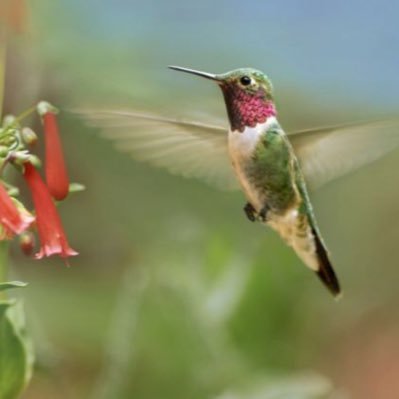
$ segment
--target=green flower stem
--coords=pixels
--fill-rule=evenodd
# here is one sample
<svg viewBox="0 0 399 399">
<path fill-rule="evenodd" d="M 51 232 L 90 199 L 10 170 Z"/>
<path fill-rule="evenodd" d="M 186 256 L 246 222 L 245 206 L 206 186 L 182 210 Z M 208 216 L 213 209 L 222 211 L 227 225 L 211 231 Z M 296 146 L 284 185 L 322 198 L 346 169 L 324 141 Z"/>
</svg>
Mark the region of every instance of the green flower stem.
<svg viewBox="0 0 399 399">
<path fill-rule="evenodd" d="M 18 116 L 16 117 L 15 122 L 18 123 L 22 121 L 24 119 L 30 115 L 34 112 L 36 111 L 36 105 L 29 108 L 22 113 Z"/>
<path fill-rule="evenodd" d="M 4 240 L 0 241 L 0 282 L 4 282 L 7 281 L 8 275 L 8 241 Z M 0 300 L 2 299 L 6 299 L 7 296 L 5 291 L 0 291 Z"/>
<path fill-rule="evenodd" d="M 0 28 L 0 121 L 2 116 L 4 93 L 5 80 L 6 56 L 6 27 L 4 23 Z M 7 280 L 8 270 L 8 243 L 4 240 L 0 242 L 0 282 L 3 282 Z M 5 292 L 0 292 L 0 297 L 1 299 L 5 297 Z"/>
<path fill-rule="evenodd" d="M 4 91 L 5 82 L 6 54 L 6 27 L 4 23 L 2 23 L 0 27 L 0 119 L 1 121 L 3 105 Z"/>
<path fill-rule="evenodd" d="M 7 259 L 8 255 L 8 243 L 6 240 L 2 240 L 1 242 L 0 240 L 0 282 L 3 282 L 7 280 L 7 269 L 8 263 Z"/>
</svg>

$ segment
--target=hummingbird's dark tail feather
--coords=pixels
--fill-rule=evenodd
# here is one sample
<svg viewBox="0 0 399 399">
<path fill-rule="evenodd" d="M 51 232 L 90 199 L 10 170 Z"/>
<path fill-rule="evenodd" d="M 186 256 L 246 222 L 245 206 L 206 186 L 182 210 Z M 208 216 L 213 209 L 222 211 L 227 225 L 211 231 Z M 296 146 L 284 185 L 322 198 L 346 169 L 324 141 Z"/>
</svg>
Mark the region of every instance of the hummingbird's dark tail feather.
<svg viewBox="0 0 399 399">
<path fill-rule="evenodd" d="M 337 297 L 341 294 L 340 284 L 331 264 L 329 259 L 328 254 L 316 230 L 311 226 L 313 236 L 315 240 L 316 252 L 318 259 L 319 268 L 316 272 L 318 276 L 323 283 L 334 296 Z"/>
</svg>

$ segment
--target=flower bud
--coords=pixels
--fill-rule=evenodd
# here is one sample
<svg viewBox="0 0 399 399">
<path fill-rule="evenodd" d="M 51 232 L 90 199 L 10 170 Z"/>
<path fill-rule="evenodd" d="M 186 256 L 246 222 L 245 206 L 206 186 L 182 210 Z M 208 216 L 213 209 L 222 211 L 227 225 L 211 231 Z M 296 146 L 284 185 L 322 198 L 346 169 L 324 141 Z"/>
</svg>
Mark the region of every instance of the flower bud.
<svg viewBox="0 0 399 399">
<path fill-rule="evenodd" d="M 18 131 L 16 129 L 10 128 L 8 130 L 9 135 L 8 133 L 5 137 L 1 137 L 0 141 L 1 145 L 8 147 L 13 146 L 16 142 L 16 136 Z"/>
<path fill-rule="evenodd" d="M 0 146 L 0 157 L 4 158 L 5 157 L 7 156 L 9 152 L 9 148 L 7 146 L 1 145 Z"/>
<path fill-rule="evenodd" d="M 38 138 L 36 134 L 32 129 L 28 127 L 24 127 L 21 132 L 21 135 L 23 142 L 29 146 L 33 146 L 37 142 Z"/>
<path fill-rule="evenodd" d="M 17 121 L 16 117 L 13 115 L 6 115 L 5 117 L 4 115 L 2 126 L 4 127 L 2 128 L 7 128 L 11 126 L 16 125 L 16 121 Z"/>
<path fill-rule="evenodd" d="M 28 161 L 37 168 L 40 168 L 42 163 L 39 157 L 33 154 L 29 154 Z"/>
<path fill-rule="evenodd" d="M 37 104 L 36 109 L 40 116 L 42 117 L 46 114 L 49 113 L 54 114 L 58 114 L 58 109 L 52 105 L 48 102 L 44 101 L 42 101 Z"/>
<path fill-rule="evenodd" d="M 31 256 L 33 252 L 35 245 L 35 238 L 32 232 L 26 231 L 19 236 L 19 244 L 22 252 L 27 256 Z"/>
</svg>

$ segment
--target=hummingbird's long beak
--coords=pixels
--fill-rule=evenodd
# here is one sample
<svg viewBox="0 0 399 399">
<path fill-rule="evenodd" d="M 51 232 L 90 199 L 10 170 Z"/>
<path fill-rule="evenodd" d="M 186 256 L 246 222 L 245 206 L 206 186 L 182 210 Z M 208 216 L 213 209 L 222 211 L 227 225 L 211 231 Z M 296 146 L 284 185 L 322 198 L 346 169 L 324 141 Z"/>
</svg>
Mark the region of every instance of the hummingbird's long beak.
<svg viewBox="0 0 399 399">
<path fill-rule="evenodd" d="M 209 73 L 195 70 L 187 68 L 176 66 L 168 66 L 168 68 L 175 70 L 184 72 L 192 74 L 199 76 L 215 81 L 219 82 L 220 80 L 219 76 L 214 74 Z"/>
</svg>

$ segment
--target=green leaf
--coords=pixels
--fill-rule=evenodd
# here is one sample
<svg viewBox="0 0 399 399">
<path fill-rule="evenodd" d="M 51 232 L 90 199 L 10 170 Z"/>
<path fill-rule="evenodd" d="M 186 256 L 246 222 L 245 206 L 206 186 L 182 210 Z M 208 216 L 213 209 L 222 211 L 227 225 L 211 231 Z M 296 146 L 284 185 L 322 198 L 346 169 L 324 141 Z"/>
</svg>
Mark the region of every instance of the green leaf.
<svg viewBox="0 0 399 399">
<path fill-rule="evenodd" d="M 0 304 L 0 399 L 13 399 L 17 398 L 31 377 L 33 362 L 33 354 L 32 347 L 26 333 L 25 326 L 25 320 L 23 308 L 21 301 L 2 301 Z"/>
<path fill-rule="evenodd" d="M 22 288 L 27 286 L 28 284 L 24 282 L 20 281 L 9 281 L 11 282 L 6 282 L 0 283 L 0 291 L 3 291 L 14 288 Z"/>
</svg>

